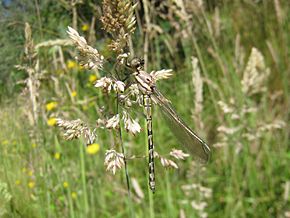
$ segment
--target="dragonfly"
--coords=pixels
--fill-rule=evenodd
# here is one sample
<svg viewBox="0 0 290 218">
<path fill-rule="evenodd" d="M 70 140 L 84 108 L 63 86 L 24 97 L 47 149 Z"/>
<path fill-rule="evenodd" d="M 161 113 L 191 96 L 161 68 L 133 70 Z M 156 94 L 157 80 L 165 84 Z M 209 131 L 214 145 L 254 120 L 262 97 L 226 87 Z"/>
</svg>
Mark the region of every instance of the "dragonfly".
<svg viewBox="0 0 290 218">
<path fill-rule="evenodd" d="M 149 181 L 149 187 L 154 194 L 155 190 L 155 178 L 154 155 L 153 130 L 152 119 L 152 101 L 157 104 L 160 108 L 162 113 L 169 124 L 171 130 L 175 136 L 186 149 L 190 151 L 190 153 L 196 156 L 200 159 L 207 162 L 210 157 L 210 147 L 193 131 L 187 125 L 180 117 L 174 109 L 169 100 L 167 100 L 157 88 L 154 80 L 151 75 L 143 70 L 144 60 L 137 58 L 133 58 L 128 66 L 133 70 L 133 75 L 138 86 L 143 95 L 143 104 L 146 117 L 147 129 L 148 147 Z"/>
</svg>

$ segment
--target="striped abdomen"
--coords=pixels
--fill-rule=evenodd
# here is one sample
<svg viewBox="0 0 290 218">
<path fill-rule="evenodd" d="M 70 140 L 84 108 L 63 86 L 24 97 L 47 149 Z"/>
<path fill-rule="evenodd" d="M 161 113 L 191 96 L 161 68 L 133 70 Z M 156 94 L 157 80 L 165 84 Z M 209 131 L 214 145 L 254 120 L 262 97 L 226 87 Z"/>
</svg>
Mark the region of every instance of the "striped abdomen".
<svg viewBox="0 0 290 218">
<path fill-rule="evenodd" d="M 146 115 L 147 127 L 148 142 L 149 156 L 149 186 L 150 188 L 154 193 L 155 189 L 155 182 L 154 163 L 154 146 L 153 141 L 152 122 L 152 110 L 151 103 L 152 105 L 151 97 L 148 95 L 144 95 L 144 106 Z"/>
</svg>

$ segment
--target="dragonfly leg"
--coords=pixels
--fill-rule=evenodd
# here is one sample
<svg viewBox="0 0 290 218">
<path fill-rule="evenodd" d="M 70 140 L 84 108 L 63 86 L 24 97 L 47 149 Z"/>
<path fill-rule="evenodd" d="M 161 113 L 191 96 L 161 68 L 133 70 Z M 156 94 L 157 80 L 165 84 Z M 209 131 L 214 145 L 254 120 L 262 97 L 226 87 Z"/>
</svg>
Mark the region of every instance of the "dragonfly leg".
<svg viewBox="0 0 290 218">
<path fill-rule="evenodd" d="M 148 95 L 144 95 L 144 105 L 146 116 L 147 128 L 148 144 L 149 162 L 149 186 L 150 188 L 154 193 L 155 189 L 155 181 L 154 162 L 154 145 L 153 140 L 152 121 L 152 101 L 150 96 Z"/>
</svg>

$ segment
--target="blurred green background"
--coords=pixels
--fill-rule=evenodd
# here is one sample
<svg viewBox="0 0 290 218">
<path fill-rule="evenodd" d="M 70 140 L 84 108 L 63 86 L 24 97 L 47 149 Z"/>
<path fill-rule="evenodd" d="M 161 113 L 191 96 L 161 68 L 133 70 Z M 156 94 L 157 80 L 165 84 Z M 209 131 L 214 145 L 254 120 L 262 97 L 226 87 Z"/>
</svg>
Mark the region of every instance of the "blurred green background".
<svg viewBox="0 0 290 218">
<path fill-rule="evenodd" d="M 102 1 L 96 0 L 71 1 L 67 0 L 53 1 L 2 0 L 0 10 L 0 162 L 0 217 L 188 217 L 290 217 L 289 193 L 290 187 L 289 115 L 290 37 L 290 5 L 288 0 L 239 0 L 235 1 L 223 0 L 204 1 L 200 0 L 140 0 L 135 12 L 137 24 L 132 40 L 136 56 L 143 57 L 145 49 L 148 53 L 148 70 L 173 69 L 174 75 L 169 79 L 158 83 L 159 90 L 166 95 L 183 119 L 211 146 L 212 154 L 209 164 L 203 165 L 192 157 L 177 162 L 179 169 L 166 169 L 156 160 L 156 193 L 152 194 L 148 189 L 147 160 L 143 158 L 128 160 L 128 169 L 132 193 L 129 198 L 124 168 L 113 175 L 106 171 L 104 164 L 105 151 L 114 144 L 114 131 L 97 129 L 96 150 L 88 151 L 81 140 L 67 142 L 62 138 L 60 130 L 55 127 L 55 118 L 74 119 L 80 118 L 94 127 L 105 109 L 112 116 L 115 111 L 115 98 L 93 87 L 93 82 L 106 72 L 85 70 L 74 60 L 76 48 L 65 43 L 68 38 L 66 26 L 72 26 L 108 59 L 111 54 L 107 46 L 110 41 L 110 35 L 103 31 L 100 19 L 102 15 Z M 181 148 L 160 115 L 158 108 L 154 108 L 153 123 L 156 150 L 161 154 L 168 154 L 172 148 Z M 146 154 L 147 145 L 146 130 L 135 136 L 123 131 L 123 140 L 127 156 Z M 30 23 L 33 42 L 36 47 L 36 61 L 28 60 L 25 51 L 25 22 Z M 35 86 L 35 104 L 38 108 L 33 108 L 31 93 L 25 84 L 30 78 L 25 68 L 35 68 L 39 75 L 31 80 Z M 141 108 L 136 108 L 140 123 L 145 127 Z M 195 75 L 199 68 L 200 78 Z"/>
</svg>

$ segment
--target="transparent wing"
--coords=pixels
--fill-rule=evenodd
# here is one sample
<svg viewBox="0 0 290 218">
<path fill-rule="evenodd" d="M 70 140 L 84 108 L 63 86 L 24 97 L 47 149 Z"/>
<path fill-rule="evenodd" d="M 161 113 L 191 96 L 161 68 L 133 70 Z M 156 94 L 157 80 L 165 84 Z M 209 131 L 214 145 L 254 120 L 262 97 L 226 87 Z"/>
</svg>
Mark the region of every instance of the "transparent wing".
<svg viewBox="0 0 290 218">
<path fill-rule="evenodd" d="M 175 136 L 181 143 L 184 147 L 190 151 L 190 152 L 203 160 L 207 161 L 209 159 L 210 155 L 210 149 L 208 145 L 189 128 L 185 123 L 177 114 L 167 99 L 155 88 L 154 87 L 152 95 L 152 99 L 158 104 L 165 118 L 168 123 L 171 130 Z"/>
</svg>

